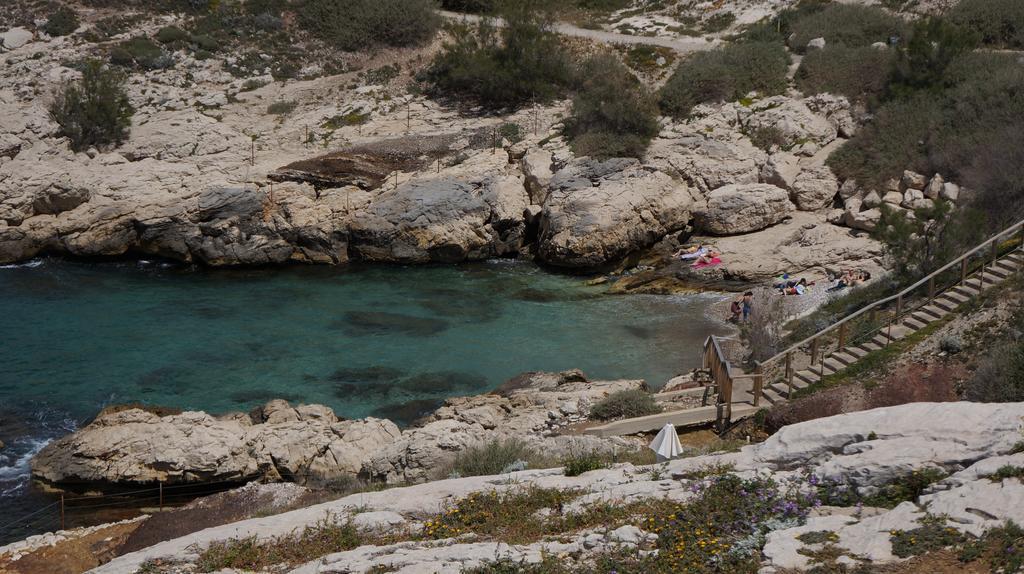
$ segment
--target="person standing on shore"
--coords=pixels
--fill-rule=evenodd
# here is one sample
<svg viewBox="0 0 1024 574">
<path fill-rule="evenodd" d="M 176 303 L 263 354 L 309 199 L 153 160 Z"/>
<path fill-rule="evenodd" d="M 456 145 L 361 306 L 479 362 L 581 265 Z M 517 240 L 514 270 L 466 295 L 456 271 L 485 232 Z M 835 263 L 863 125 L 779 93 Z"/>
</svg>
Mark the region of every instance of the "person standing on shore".
<svg viewBox="0 0 1024 574">
<path fill-rule="evenodd" d="M 752 309 L 753 296 L 753 292 L 749 291 L 744 293 L 742 300 L 742 313 L 744 322 L 748 322 Z"/>
</svg>

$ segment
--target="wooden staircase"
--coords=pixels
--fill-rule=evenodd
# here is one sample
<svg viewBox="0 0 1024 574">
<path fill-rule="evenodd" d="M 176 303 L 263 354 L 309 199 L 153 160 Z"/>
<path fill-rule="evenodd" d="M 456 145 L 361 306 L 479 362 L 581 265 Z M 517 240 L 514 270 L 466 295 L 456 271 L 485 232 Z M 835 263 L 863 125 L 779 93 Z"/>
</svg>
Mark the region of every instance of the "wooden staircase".
<svg viewBox="0 0 1024 574">
<path fill-rule="evenodd" d="M 1024 220 L 1004 230 L 895 295 L 876 301 L 828 326 L 761 363 L 757 363 L 753 373 L 745 373 L 731 365 L 715 336 L 708 337 L 704 345 L 704 366 L 713 382 L 716 404 L 684 409 L 669 410 L 660 414 L 617 421 L 584 430 L 588 435 L 611 436 L 656 431 L 666 423 L 684 426 L 715 423 L 719 430 L 726 429 L 733 420 L 752 415 L 765 405 L 783 402 L 796 392 L 844 370 L 893 343 L 899 341 L 944 318 L 992 287 L 999 284 L 1024 268 Z M 848 332 L 858 319 L 869 319 L 864 333 L 855 340 L 848 340 Z M 797 359 L 809 355 L 809 367 L 796 367 Z M 691 389 L 668 394 L 702 394 L 705 389 Z M 885 325 L 880 327 L 875 318 L 878 313 L 886 317 Z M 661 397 L 665 407 L 671 408 L 671 397 Z M 822 348 L 832 345 L 833 338 L 837 339 L 835 348 L 829 351 Z M 905 307 L 905 302 L 919 305 L 913 308 Z M 943 290 L 936 288 L 949 283 L 953 283 Z M 702 402 L 707 403 L 709 396 L 704 394 Z M 972 262 L 978 267 L 971 273 Z M 772 383 L 764 384 L 771 377 Z"/>
<path fill-rule="evenodd" d="M 975 273 L 966 280 L 935 297 L 916 310 L 902 317 L 889 328 L 883 329 L 866 341 L 844 346 L 826 355 L 815 365 L 793 373 L 791 386 L 784 381 L 777 381 L 763 388 L 761 395 L 769 404 L 776 404 L 789 398 L 790 394 L 820 381 L 825 377 L 838 373 L 858 362 L 869 354 L 883 349 L 892 342 L 899 341 L 937 321 L 942 319 L 989 288 L 999 284 L 1014 273 L 1024 269 L 1024 252 L 1016 249 L 982 270 Z"/>
</svg>

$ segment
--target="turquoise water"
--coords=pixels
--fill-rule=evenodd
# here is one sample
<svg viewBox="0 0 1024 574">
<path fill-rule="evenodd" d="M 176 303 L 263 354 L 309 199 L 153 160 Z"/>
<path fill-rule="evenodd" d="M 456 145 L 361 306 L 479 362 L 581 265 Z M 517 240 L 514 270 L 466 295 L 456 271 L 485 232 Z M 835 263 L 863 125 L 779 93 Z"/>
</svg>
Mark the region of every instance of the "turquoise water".
<svg viewBox="0 0 1024 574">
<path fill-rule="evenodd" d="M 81 424 L 106 404 L 136 402 L 215 412 L 250 409 L 272 398 L 327 404 L 343 417 L 384 416 L 404 424 L 437 406 L 446 397 L 485 392 L 523 371 L 579 368 L 592 378 L 643 378 L 654 387 L 699 364 L 699 343 L 710 334 L 729 332 L 724 324 L 705 315 L 714 295 L 668 296 L 607 296 L 601 287 L 587 287 L 580 278 L 547 273 L 532 264 L 503 261 L 444 267 L 291 268 L 235 271 L 201 271 L 146 262 L 86 263 L 49 259 L 0 268 L 0 312 L 4 334 L 0 352 L 0 437 L 11 445 L 0 452 L 0 495 L 16 496 L 24 491 L 25 460 L 41 443 Z"/>
</svg>

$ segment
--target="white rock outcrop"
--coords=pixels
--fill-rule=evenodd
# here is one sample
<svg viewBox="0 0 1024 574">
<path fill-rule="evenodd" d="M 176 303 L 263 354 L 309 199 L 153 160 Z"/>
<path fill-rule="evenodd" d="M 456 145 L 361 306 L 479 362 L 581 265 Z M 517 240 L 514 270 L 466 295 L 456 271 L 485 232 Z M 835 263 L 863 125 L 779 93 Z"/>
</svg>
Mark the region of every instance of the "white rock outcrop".
<svg viewBox="0 0 1024 574">
<path fill-rule="evenodd" d="M 695 224 L 701 231 L 716 235 L 730 235 L 754 232 L 779 223 L 792 213 L 795 208 L 789 198 L 789 193 L 778 187 L 768 184 L 735 184 L 719 188 L 707 194 L 707 204 L 695 211 Z"/>
<path fill-rule="evenodd" d="M 545 262 L 562 267 L 579 268 L 595 268 L 614 261 L 638 249 L 651 245 L 669 233 L 682 229 L 689 223 L 693 200 L 687 185 L 652 167 L 641 165 L 635 160 L 616 159 L 600 162 L 584 159 L 572 163 L 555 174 L 550 183 L 550 190 L 541 215 L 538 242 L 538 256 Z"/>
</svg>

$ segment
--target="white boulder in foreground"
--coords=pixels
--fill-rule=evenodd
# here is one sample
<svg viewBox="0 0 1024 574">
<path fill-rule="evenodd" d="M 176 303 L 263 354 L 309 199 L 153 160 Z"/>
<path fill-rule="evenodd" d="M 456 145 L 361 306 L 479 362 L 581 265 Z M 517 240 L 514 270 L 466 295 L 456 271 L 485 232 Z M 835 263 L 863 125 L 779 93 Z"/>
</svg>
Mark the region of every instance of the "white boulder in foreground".
<svg viewBox="0 0 1024 574">
<path fill-rule="evenodd" d="M 683 501 L 693 496 L 689 473 L 712 465 L 733 464 L 735 474 L 746 477 L 768 473 L 778 482 L 812 475 L 842 480 L 858 488 L 879 484 L 910 470 L 939 467 L 955 474 L 937 483 L 917 503 L 907 502 L 891 510 L 873 509 L 858 514 L 851 508 L 821 507 L 804 526 L 770 532 L 765 548 L 766 566 L 773 568 L 807 568 L 798 534 L 825 529 L 838 535 L 836 546 L 850 557 L 882 563 L 894 560 L 888 531 L 915 528 L 925 512 L 949 514 L 951 527 L 977 534 L 1010 519 L 1024 523 L 1024 486 L 1017 478 L 994 482 L 983 475 L 1009 460 L 1024 465 L 1024 455 L 1006 455 L 1021 438 L 1024 403 L 984 404 L 962 403 L 917 403 L 820 419 L 786 427 L 762 444 L 745 447 L 740 452 L 675 460 L 660 466 L 660 473 L 626 464 L 569 478 L 559 469 L 520 472 L 507 475 L 446 480 L 384 491 L 355 494 L 338 500 L 277 515 L 211 528 L 117 558 L 93 571 L 98 574 L 132 574 L 145 560 L 168 557 L 190 562 L 211 542 L 254 536 L 264 539 L 283 535 L 325 519 L 346 520 L 349 516 L 372 513 L 360 522 L 373 522 L 378 517 L 391 525 L 399 514 L 412 524 L 436 512 L 448 502 L 477 491 L 514 489 L 526 485 L 580 489 L 585 495 L 572 505 L 576 508 L 602 500 L 624 502 L 659 496 Z M 366 547 L 326 556 L 292 570 L 303 573 L 360 572 L 375 566 L 390 567 L 395 572 L 456 572 L 502 556 L 536 563 L 543 552 L 597 551 L 611 545 L 626 545 L 645 535 L 621 528 L 611 532 L 586 531 L 564 536 L 558 540 L 514 547 L 496 542 L 451 541 L 407 542 L 384 547 Z"/>
</svg>

